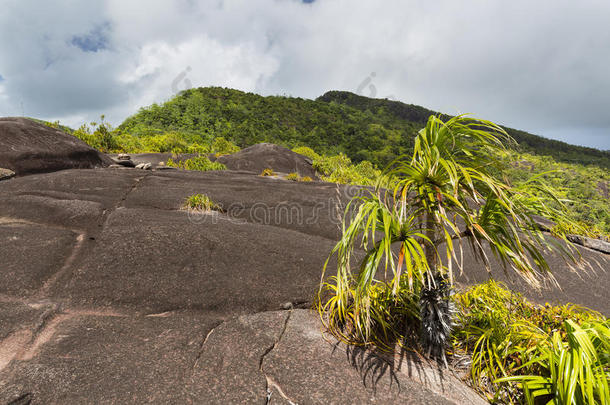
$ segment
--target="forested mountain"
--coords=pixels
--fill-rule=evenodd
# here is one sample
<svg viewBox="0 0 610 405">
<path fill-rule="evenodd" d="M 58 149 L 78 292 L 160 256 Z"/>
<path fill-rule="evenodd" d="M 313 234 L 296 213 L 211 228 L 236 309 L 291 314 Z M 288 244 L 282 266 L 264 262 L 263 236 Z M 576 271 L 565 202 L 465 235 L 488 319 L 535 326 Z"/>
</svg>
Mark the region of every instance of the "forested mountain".
<svg viewBox="0 0 610 405">
<path fill-rule="evenodd" d="M 139 136 L 160 134 L 169 131 L 179 131 L 193 142 L 206 143 L 219 136 L 232 141 L 242 147 L 259 142 L 270 142 L 290 147 L 309 146 L 319 153 L 332 154 L 343 152 L 355 162 L 367 160 L 381 167 L 397 156 L 410 151 L 416 133 L 425 123 L 428 117 L 435 112 L 422 107 L 383 99 L 373 99 L 346 92 L 331 91 L 315 100 L 278 96 L 265 97 L 232 89 L 210 87 L 187 90 L 167 102 L 146 107 L 124 121 L 118 128 L 121 133 Z M 526 152 L 554 157 L 556 160 L 584 164 L 594 164 L 610 169 L 610 152 L 576 146 L 530 134 L 526 132 L 507 128 L 508 132 L 515 138 Z"/>
<path fill-rule="evenodd" d="M 420 127 L 424 126 L 430 115 L 439 113 L 420 106 L 384 99 L 373 99 L 348 92 L 338 91 L 329 91 L 317 99 L 318 101 L 334 102 L 353 107 L 362 111 L 368 111 L 385 122 L 391 122 L 397 120 L 402 120 L 417 124 Z M 503 126 L 506 131 L 519 143 L 523 151 L 553 157 L 557 160 L 571 163 L 590 164 L 596 164 L 610 168 L 610 151 L 602 151 L 592 148 L 573 145 L 560 141 L 546 138 L 523 131 Z M 446 114 L 441 115 L 447 118 Z"/>
</svg>

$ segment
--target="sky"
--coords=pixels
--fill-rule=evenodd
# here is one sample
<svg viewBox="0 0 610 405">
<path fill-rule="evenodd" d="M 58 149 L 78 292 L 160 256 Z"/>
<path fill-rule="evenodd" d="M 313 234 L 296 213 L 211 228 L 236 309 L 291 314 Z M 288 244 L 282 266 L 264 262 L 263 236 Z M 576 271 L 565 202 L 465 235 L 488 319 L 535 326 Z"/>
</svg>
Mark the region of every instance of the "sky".
<svg viewBox="0 0 610 405">
<path fill-rule="evenodd" d="M 101 113 L 115 126 L 144 106 L 167 100 L 186 87 L 223 86 L 266 95 L 287 95 L 313 99 L 330 90 L 345 90 L 372 97 L 393 99 L 451 114 L 466 113 L 543 136 L 610 151 L 610 3 L 606 1 L 521 0 L 503 1 L 467 0 L 458 1 L 360 0 L 128 0 L 0 0 L 0 116 L 32 116 L 76 127 L 85 122 L 98 121 Z"/>
</svg>

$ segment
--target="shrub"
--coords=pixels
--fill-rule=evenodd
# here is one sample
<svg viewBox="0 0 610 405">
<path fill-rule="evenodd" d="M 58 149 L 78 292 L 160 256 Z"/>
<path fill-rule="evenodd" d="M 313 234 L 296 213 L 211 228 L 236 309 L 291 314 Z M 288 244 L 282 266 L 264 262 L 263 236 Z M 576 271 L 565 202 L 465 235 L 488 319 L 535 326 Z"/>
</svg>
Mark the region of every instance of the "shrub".
<svg viewBox="0 0 610 405">
<path fill-rule="evenodd" d="M 295 172 L 288 174 L 286 177 L 287 180 L 294 181 L 298 181 L 300 180 L 300 176 Z"/>
<path fill-rule="evenodd" d="M 602 230 L 595 224 L 591 225 L 581 221 L 574 223 L 561 223 L 556 225 L 550 230 L 552 234 L 572 234 L 595 238 L 610 242 L 610 235 Z"/>
<path fill-rule="evenodd" d="M 608 371 L 610 364 L 610 324 L 606 321 L 595 321 L 584 323 L 580 325 L 571 320 L 565 320 L 561 329 L 555 331 L 541 340 L 533 351 L 537 354 L 527 363 L 521 366 L 519 370 L 526 371 L 530 374 L 501 378 L 502 382 L 518 382 L 524 391 L 526 402 L 531 405 L 538 404 L 541 400 L 547 403 L 566 404 L 610 404 L 610 391 L 608 385 L 610 378 Z"/>
<path fill-rule="evenodd" d="M 318 160 L 321 156 L 315 152 L 312 148 L 304 146 L 303 146 L 292 149 L 293 152 L 303 155 L 309 158 L 313 161 Z"/>
<path fill-rule="evenodd" d="M 86 143 L 92 147 L 106 153 L 118 151 L 119 146 L 113 134 L 110 124 L 104 122 L 104 114 L 101 117 L 101 123 L 91 122 L 90 125 L 84 124 L 73 132 L 73 135 Z"/>
<path fill-rule="evenodd" d="M 303 176 L 305 177 L 300 177 L 298 180 L 298 181 L 303 182 L 312 182 L 313 180 L 312 178 L 308 176 Z"/>
<path fill-rule="evenodd" d="M 214 211 L 218 211 L 222 212 L 222 208 L 217 204 L 210 199 L 207 195 L 203 194 L 195 194 L 188 197 L 187 198 L 184 205 L 184 208 L 187 209 L 206 212 Z"/>
<path fill-rule="evenodd" d="M 209 146 L 205 145 L 201 145 L 197 143 L 193 143 L 193 144 L 188 146 L 187 149 L 187 153 L 191 153 L 202 154 L 210 153 L 210 149 Z"/>
<path fill-rule="evenodd" d="M 211 148 L 211 152 L 216 154 L 217 156 L 236 153 L 241 150 L 238 146 L 222 137 L 216 137 L 212 143 Z"/>
<path fill-rule="evenodd" d="M 555 365 L 548 363 L 558 354 L 552 351 L 556 349 L 560 352 L 570 341 L 569 334 L 582 324 L 585 329 L 592 324 L 607 324 L 602 315 L 588 309 L 568 304 L 559 306 L 537 306 L 527 301 L 522 295 L 509 291 L 501 284 L 490 281 L 483 284 L 474 286 L 462 293 L 454 295 L 454 299 L 459 310 L 458 325 L 453 340 L 454 352 L 471 356 L 471 378 L 474 385 L 495 401 L 508 402 L 521 402 L 524 398 L 529 401 L 528 396 L 535 397 L 534 391 L 544 387 L 535 384 L 544 384 L 548 388 L 553 375 L 552 369 Z M 604 344 L 608 347 L 610 336 L 606 335 Z M 603 353 L 603 345 L 597 351 L 596 356 Z M 563 370 L 573 375 L 579 371 L 571 370 Z M 519 382 L 520 386 L 515 386 L 514 382 Z M 559 344 L 558 338 L 564 343 Z M 528 395 L 527 390 L 533 391 Z"/>
<path fill-rule="evenodd" d="M 198 156 L 193 158 L 182 161 L 175 162 L 171 157 L 167 162 L 166 165 L 170 167 L 176 167 L 185 170 L 210 171 L 215 170 L 225 170 L 226 166 L 218 162 L 214 162 L 210 161 L 207 157 L 202 156 Z"/>
<path fill-rule="evenodd" d="M 314 169 L 318 171 L 324 175 L 330 175 L 338 170 L 347 168 L 351 166 L 351 161 L 349 157 L 342 153 L 338 155 L 332 156 L 324 156 L 314 160 L 313 165 Z"/>
<path fill-rule="evenodd" d="M 142 143 L 142 147 L 148 152 L 156 152 L 163 153 L 167 152 L 180 153 L 186 153 L 188 149 L 188 145 L 185 139 L 177 132 L 168 132 L 161 135 L 151 135 L 142 137 L 141 141 Z"/>
<path fill-rule="evenodd" d="M 261 172 L 260 176 L 265 177 L 270 176 L 274 176 L 277 174 L 270 168 L 266 168 Z"/>
<path fill-rule="evenodd" d="M 324 181 L 341 184 L 368 185 L 374 185 L 381 174 L 381 171 L 375 168 L 371 162 L 363 161 L 356 165 L 353 165 L 350 159 L 343 154 L 332 156 L 318 156 L 313 161 L 313 167 L 322 174 L 321 179 Z"/>
</svg>

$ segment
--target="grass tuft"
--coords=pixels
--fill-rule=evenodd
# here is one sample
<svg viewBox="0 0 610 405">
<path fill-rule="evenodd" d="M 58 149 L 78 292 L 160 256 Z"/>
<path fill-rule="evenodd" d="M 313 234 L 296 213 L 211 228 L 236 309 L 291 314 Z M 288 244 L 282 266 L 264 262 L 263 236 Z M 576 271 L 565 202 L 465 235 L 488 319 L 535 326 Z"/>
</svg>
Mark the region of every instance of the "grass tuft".
<svg viewBox="0 0 610 405">
<path fill-rule="evenodd" d="M 274 176 L 277 174 L 271 168 L 267 168 L 263 170 L 260 175 L 261 177 Z"/>
<path fill-rule="evenodd" d="M 302 176 L 304 177 L 299 176 L 299 174 L 295 172 L 288 174 L 285 178 L 285 179 L 290 181 L 305 182 L 312 182 L 313 180 L 311 177 L 307 176 Z"/>
<path fill-rule="evenodd" d="M 223 211 L 220 205 L 211 200 L 207 195 L 203 194 L 195 194 L 188 197 L 185 202 L 184 207 L 186 209 L 205 212 L 216 211 L 222 212 Z"/>
<path fill-rule="evenodd" d="M 299 181 L 300 177 L 297 172 L 292 172 L 294 173 L 291 173 L 286 176 L 286 180 L 295 181 Z"/>
</svg>

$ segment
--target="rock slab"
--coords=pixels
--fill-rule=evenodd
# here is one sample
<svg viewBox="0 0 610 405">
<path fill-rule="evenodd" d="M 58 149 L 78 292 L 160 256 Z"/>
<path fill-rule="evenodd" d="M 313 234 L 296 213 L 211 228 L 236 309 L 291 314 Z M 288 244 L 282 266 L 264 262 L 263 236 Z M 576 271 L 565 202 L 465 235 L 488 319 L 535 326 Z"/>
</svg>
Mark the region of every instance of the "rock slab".
<svg viewBox="0 0 610 405">
<path fill-rule="evenodd" d="M 25 118 L 0 117 L 0 166 L 11 170 L 18 175 L 54 171 L 71 168 L 88 168 L 105 167 L 113 163 L 111 159 L 77 138 L 62 131 Z"/>
</svg>

